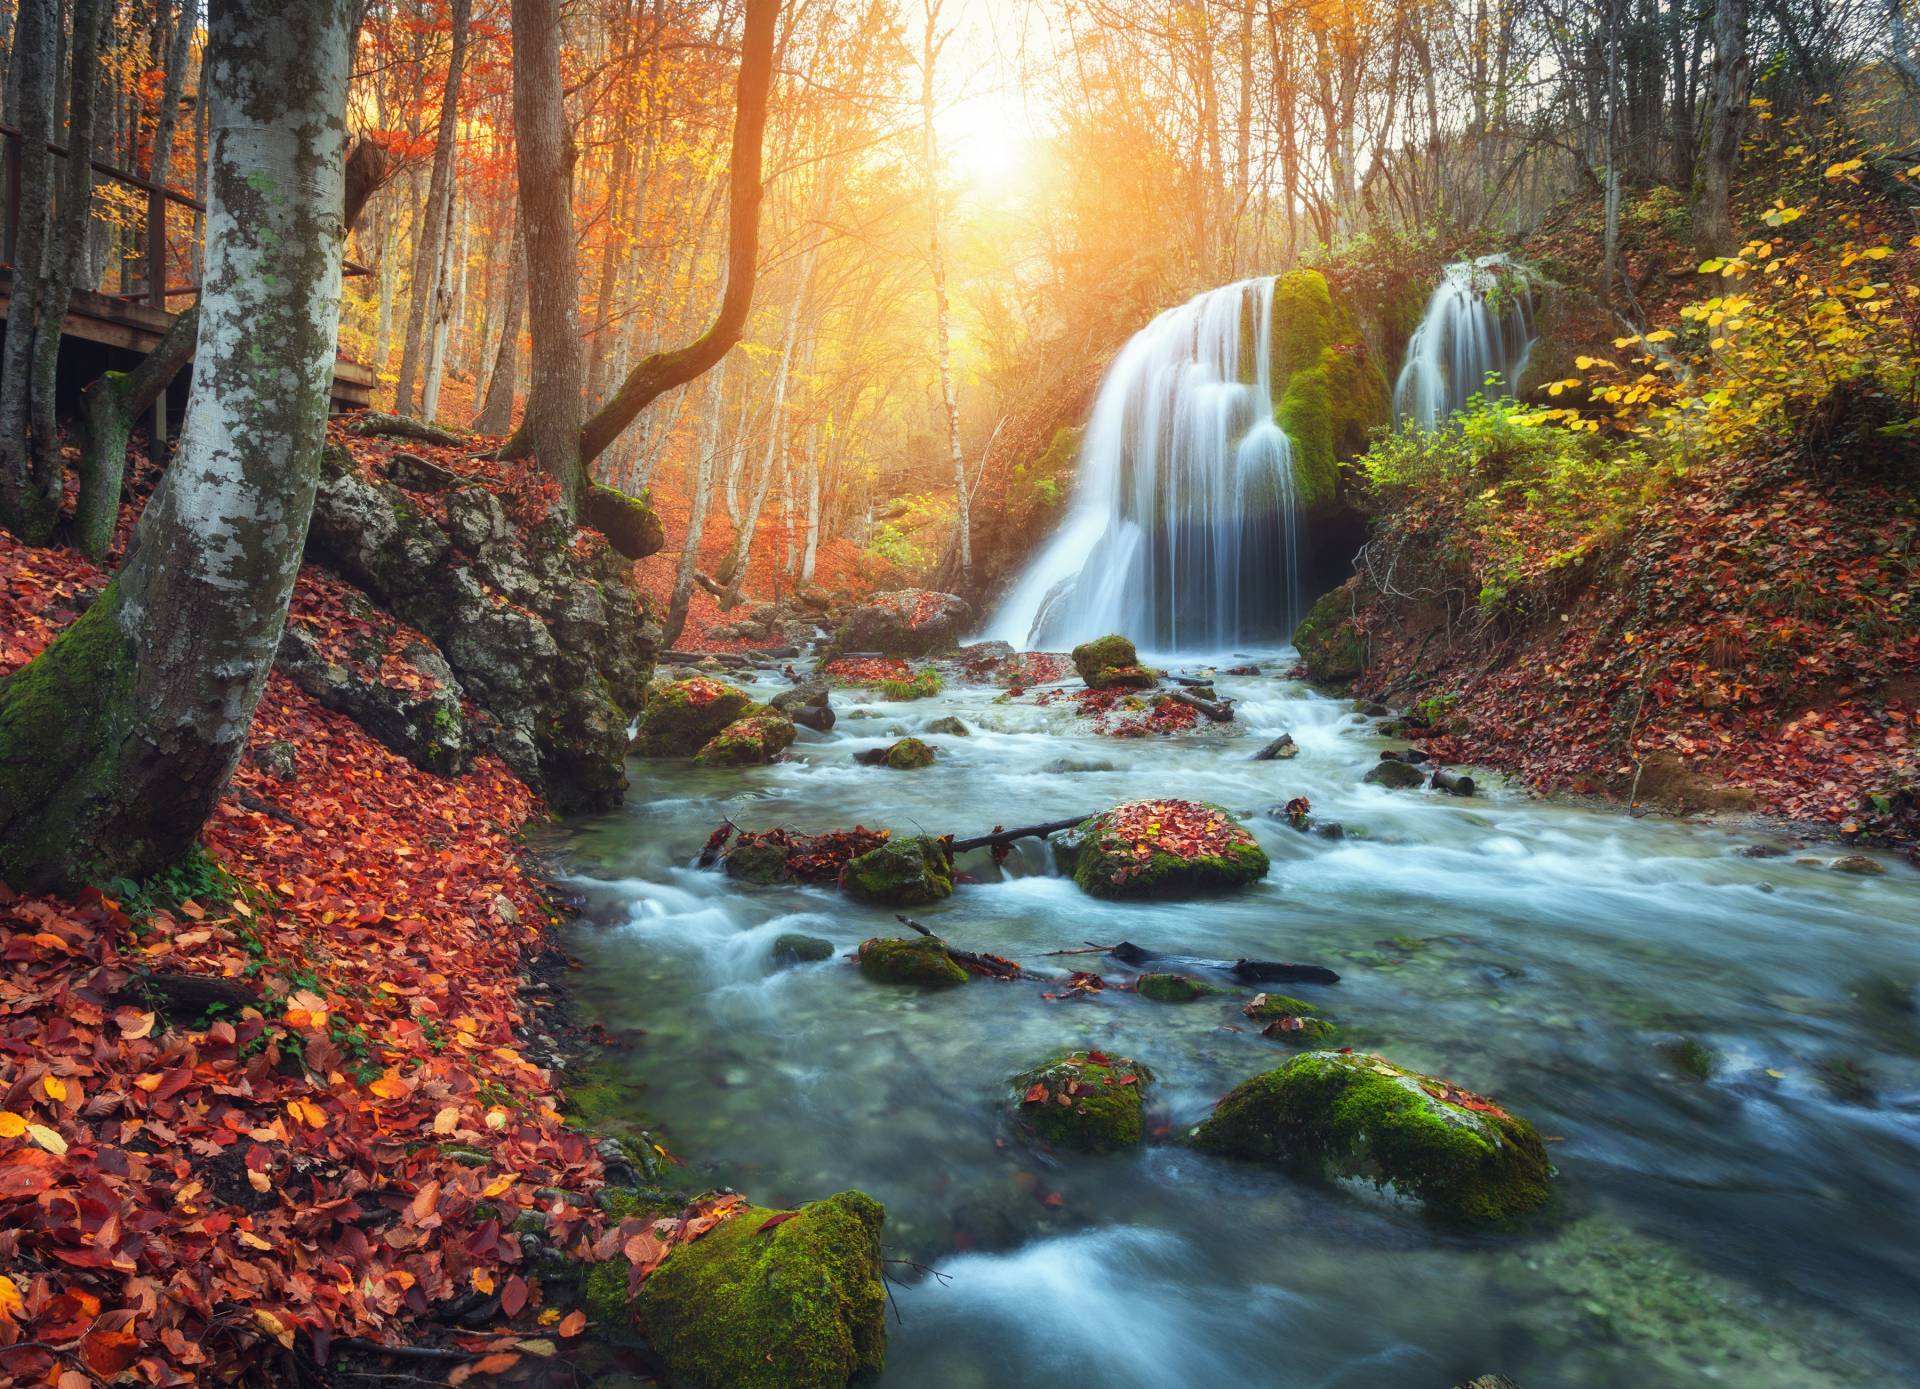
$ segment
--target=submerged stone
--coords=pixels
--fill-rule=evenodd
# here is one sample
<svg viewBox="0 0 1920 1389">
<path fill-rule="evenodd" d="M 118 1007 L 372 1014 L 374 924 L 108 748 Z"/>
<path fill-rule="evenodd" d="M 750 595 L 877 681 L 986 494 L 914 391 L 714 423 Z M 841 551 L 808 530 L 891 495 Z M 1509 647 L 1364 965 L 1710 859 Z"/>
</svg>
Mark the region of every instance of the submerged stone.
<svg viewBox="0 0 1920 1389">
<path fill-rule="evenodd" d="M 926 835 L 892 839 L 848 861 L 841 873 L 840 885 L 849 895 L 863 901 L 890 906 L 925 905 L 952 896 L 952 860 L 942 843 Z"/>
<path fill-rule="evenodd" d="M 1877 876 L 1886 873 L 1884 865 L 1877 860 L 1863 854 L 1852 854 L 1835 859 L 1826 866 L 1833 871 L 1864 876 Z"/>
<path fill-rule="evenodd" d="M 863 975 L 877 982 L 918 985 L 924 987 L 944 987 L 968 982 L 968 975 L 946 952 L 944 944 L 938 937 L 915 936 L 910 938 L 872 938 L 862 943 L 857 954 L 858 965 Z"/>
<path fill-rule="evenodd" d="M 1140 898 L 1194 896 L 1243 888 L 1262 879 L 1270 867 L 1268 856 L 1251 834 L 1224 808 L 1210 803 L 1176 800 L 1130 801 L 1086 821 L 1056 842 L 1056 854 L 1070 864 L 1075 883 L 1091 895 L 1113 898 Z"/>
<path fill-rule="evenodd" d="M 746 715 L 754 703 L 748 695 L 736 687 L 705 675 L 681 680 L 657 682 L 648 689 L 645 707 L 631 750 L 639 755 L 660 757 L 691 756 L 734 721 Z"/>
<path fill-rule="evenodd" d="M 1110 1058 L 1098 1050 L 1072 1052 L 1012 1078 L 1015 1095 L 1015 1118 L 1047 1143 L 1087 1151 L 1108 1151 L 1140 1143 L 1144 1131 L 1144 1089 L 1153 1079 L 1146 1068 L 1126 1058 Z"/>
<path fill-rule="evenodd" d="M 834 953 L 834 944 L 828 940 L 799 933 L 785 933 L 776 938 L 771 949 L 771 955 L 776 964 L 792 964 L 818 962 L 831 958 Z"/>
<path fill-rule="evenodd" d="M 1136 981 L 1136 990 L 1140 997 L 1161 1003 L 1184 1003 L 1223 992 L 1220 988 L 1178 973 L 1150 972 L 1141 974 Z"/>
<path fill-rule="evenodd" d="M 672 1382 L 698 1389 L 834 1389 L 876 1377 L 884 1366 L 886 1292 L 882 1281 L 879 1236 L 886 1216 L 883 1207 L 862 1192 L 848 1191 L 808 1205 L 768 1228 L 778 1212 L 750 1206 L 691 1243 L 677 1248 L 644 1283 L 632 1306 L 652 1346 L 666 1364 Z"/>
<path fill-rule="evenodd" d="M 948 715 L 933 720 L 926 725 L 924 731 L 934 734 L 965 737 L 970 736 L 971 732 L 967 725 L 957 717 Z"/>
<path fill-rule="evenodd" d="M 1237 1086 L 1193 1133 L 1198 1147 L 1218 1155 L 1264 1162 L 1332 1179 L 1360 1179 L 1419 1202 L 1435 1217 L 1468 1222 L 1503 1221 L 1537 1207 L 1547 1199 L 1551 1164 L 1533 1126 L 1486 1100 L 1376 1057 L 1318 1050 Z"/>
</svg>

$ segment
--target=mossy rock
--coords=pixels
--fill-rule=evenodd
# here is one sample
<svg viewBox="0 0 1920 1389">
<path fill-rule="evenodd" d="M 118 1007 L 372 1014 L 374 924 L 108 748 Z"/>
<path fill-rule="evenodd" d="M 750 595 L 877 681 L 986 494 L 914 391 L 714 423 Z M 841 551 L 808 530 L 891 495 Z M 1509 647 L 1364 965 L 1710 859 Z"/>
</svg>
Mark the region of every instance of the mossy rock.
<svg viewBox="0 0 1920 1389">
<path fill-rule="evenodd" d="M 729 878 L 757 885 L 771 885 L 788 880 L 787 849 L 778 843 L 749 841 L 736 843 L 726 854 L 722 865 Z"/>
<path fill-rule="evenodd" d="M 840 885 L 850 895 L 859 900 L 886 906 L 926 905 L 952 896 L 952 860 L 943 843 L 927 835 L 892 839 L 870 851 L 850 859 L 841 872 Z"/>
<path fill-rule="evenodd" d="M 1123 636 L 1109 635 L 1077 646 L 1072 650 L 1071 657 L 1077 673 L 1090 687 L 1100 688 L 1097 682 L 1104 672 L 1115 669 L 1139 668 L 1138 656 L 1133 643 Z"/>
<path fill-rule="evenodd" d="M 1331 684 L 1346 684 L 1357 678 L 1366 668 L 1366 646 L 1352 619 L 1354 591 L 1350 586 L 1343 586 L 1321 596 L 1294 630 L 1292 640 L 1310 679 Z"/>
<path fill-rule="evenodd" d="M 943 716 L 928 723 L 925 728 L 926 733 L 964 737 L 971 736 L 971 729 L 956 716 Z"/>
<path fill-rule="evenodd" d="M 744 717 L 757 706 L 746 693 L 733 686 L 703 675 L 681 680 L 657 682 L 648 688 L 643 714 L 630 750 L 640 755 L 658 757 L 691 756 L 732 723 Z"/>
<path fill-rule="evenodd" d="M 1262 880 L 1271 865 L 1267 855 L 1250 833 L 1225 808 L 1209 803 L 1174 800 L 1130 801 L 1081 823 L 1074 831 L 1078 847 L 1072 858 L 1074 882 L 1091 895 L 1108 898 L 1162 898 L 1197 896 L 1240 889 Z M 1182 833 L 1162 835 L 1162 827 L 1171 830 L 1178 821 Z"/>
<path fill-rule="evenodd" d="M 1153 1078 L 1146 1068 L 1126 1058 L 1111 1058 L 1098 1051 L 1075 1051 L 1012 1078 L 1015 1118 L 1049 1144 L 1086 1151 L 1110 1151 L 1139 1144 L 1144 1132 L 1144 1090 Z"/>
<path fill-rule="evenodd" d="M 775 939 L 771 948 L 771 955 L 776 964 L 787 965 L 817 962 L 832 958 L 835 948 L 831 941 L 801 933 L 784 933 Z"/>
<path fill-rule="evenodd" d="M 1309 1016 L 1317 1014 L 1318 1010 L 1315 1005 L 1290 996 L 1263 992 L 1257 995 L 1243 1010 L 1247 1017 L 1262 1021 L 1266 1021 L 1288 1016 Z"/>
<path fill-rule="evenodd" d="M 915 985 L 923 987 L 945 987 L 968 982 L 968 975 L 946 952 L 944 944 L 938 937 L 916 936 L 908 938 L 873 938 L 862 942 L 857 955 L 858 965 L 863 975 L 877 982 Z"/>
<path fill-rule="evenodd" d="M 1223 1156 L 1265 1162 L 1329 1179 L 1360 1179 L 1419 1202 L 1437 1218 L 1467 1222 L 1504 1222 L 1545 1202 L 1552 1168 L 1534 1127 L 1485 1100 L 1373 1056 L 1316 1050 L 1247 1081 L 1226 1096 L 1193 1134 L 1199 1148 Z"/>
<path fill-rule="evenodd" d="M 1322 273 L 1304 268 L 1279 277 L 1273 291 L 1271 384 L 1275 403 L 1275 420 L 1292 443 L 1294 484 L 1300 505 L 1310 510 L 1330 507 L 1340 499 L 1339 463 L 1367 450 L 1373 429 L 1391 420 L 1391 393 L 1385 375 L 1370 352 L 1351 304 L 1335 300 Z"/>
<path fill-rule="evenodd" d="M 891 745 L 885 752 L 884 765 L 895 770 L 914 770 L 932 766 L 936 758 L 935 749 L 918 738 L 906 737 Z"/>
<path fill-rule="evenodd" d="M 1158 683 L 1161 673 L 1154 669 L 1135 665 L 1110 666 L 1087 678 L 1086 682 L 1090 688 L 1099 690 L 1112 689 L 1150 689 Z"/>
<path fill-rule="evenodd" d="M 864 1192 L 850 1191 L 807 1205 L 770 1229 L 764 1227 L 779 1212 L 750 1206 L 694 1242 L 676 1249 L 644 1283 L 632 1306 L 654 1350 L 666 1364 L 671 1382 L 697 1389 L 836 1389 L 877 1377 L 885 1363 L 886 1331 L 880 1243 L 885 1210 Z"/>
<path fill-rule="evenodd" d="M 756 711 L 727 725 L 695 753 L 694 761 L 700 765 L 725 767 L 768 764 L 776 760 L 796 738 L 795 724 L 786 716 L 761 706 L 754 706 Z"/>
<path fill-rule="evenodd" d="M 1392 789 L 1416 789 L 1424 785 L 1427 779 L 1426 774 L 1420 767 L 1397 759 L 1382 759 L 1362 777 L 1365 783 Z"/>
<path fill-rule="evenodd" d="M 1167 1003 L 1185 1003 L 1223 992 L 1217 987 L 1178 973 L 1151 972 L 1141 974 L 1136 981 L 1136 990 L 1140 997 L 1156 1002 Z"/>
</svg>

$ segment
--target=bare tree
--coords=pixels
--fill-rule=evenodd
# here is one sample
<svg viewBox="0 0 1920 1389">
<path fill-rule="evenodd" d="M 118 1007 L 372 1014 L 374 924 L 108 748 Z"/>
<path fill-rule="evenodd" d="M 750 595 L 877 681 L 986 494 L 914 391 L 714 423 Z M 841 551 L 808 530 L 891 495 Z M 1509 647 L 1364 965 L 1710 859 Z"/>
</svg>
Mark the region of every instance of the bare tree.
<svg viewBox="0 0 1920 1389">
<path fill-rule="evenodd" d="M 396 390 L 396 411 L 408 417 L 416 413 L 414 383 L 431 324 L 437 322 L 445 275 L 444 266 L 453 201 L 454 159 L 458 129 L 460 91 L 470 26 L 471 0 L 451 0 L 451 49 L 446 84 L 443 92 L 427 201 L 416 242 L 407 323 Z"/>
</svg>

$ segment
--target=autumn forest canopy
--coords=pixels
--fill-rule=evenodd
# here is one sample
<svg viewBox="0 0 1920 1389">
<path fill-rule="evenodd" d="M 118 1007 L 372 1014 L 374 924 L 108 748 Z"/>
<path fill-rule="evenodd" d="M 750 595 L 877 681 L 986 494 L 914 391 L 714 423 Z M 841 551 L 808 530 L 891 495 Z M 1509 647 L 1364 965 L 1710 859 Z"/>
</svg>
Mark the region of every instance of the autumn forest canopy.
<svg viewBox="0 0 1920 1389">
<path fill-rule="evenodd" d="M 1920 1379 L 1920 1230 L 1909 1195 L 1920 1125 L 1920 6 L 1883 0 L 0 0 L 0 1384 L 382 1389 L 408 1383 L 783 1389 L 1273 1385 L 1839 1388 Z"/>
</svg>

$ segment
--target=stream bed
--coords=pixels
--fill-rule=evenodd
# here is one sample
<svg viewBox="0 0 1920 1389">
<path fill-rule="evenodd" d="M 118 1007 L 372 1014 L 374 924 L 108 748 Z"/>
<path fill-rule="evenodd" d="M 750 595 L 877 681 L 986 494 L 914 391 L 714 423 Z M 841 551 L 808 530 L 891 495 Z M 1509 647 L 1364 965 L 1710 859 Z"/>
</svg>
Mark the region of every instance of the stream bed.
<svg viewBox="0 0 1920 1389">
<path fill-rule="evenodd" d="M 564 848 L 589 910 L 568 939 L 588 1007 L 631 1045 L 606 1057 L 634 1117 L 691 1164 L 689 1179 L 786 1206 L 856 1186 L 885 1203 L 896 1307 L 883 1385 L 930 1389 L 1108 1386 L 1448 1386 L 1496 1371 L 1531 1389 L 1709 1385 L 1804 1389 L 1920 1383 L 1920 1013 L 1920 874 L 1888 857 L 1878 878 L 1829 871 L 1836 847 L 1538 800 L 1493 783 L 1469 800 L 1362 784 L 1384 743 L 1350 705 L 1283 677 L 1292 653 L 1254 652 L 1264 675 L 1218 678 L 1237 721 L 1173 738 L 1101 738 L 1070 707 L 966 685 L 911 704 L 836 692 L 837 729 L 800 735 L 788 763 L 728 772 L 636 759 L 625 809 L 569 826 Z M 843 956 L 868 936 L 906 934 L 891 915 L 822 888 L 741 886 L 691 863 L 717 824 L 970 833 L 1093 812 L 1143 795 L 1207 799 L 1244 812 L 1274 866 L 1252 891 L 1193 903 L 1112 904 L 1085 896 L 1028 840 L 998 869 L 984 850 L 961 856 L 955 896 L 912 914 L 954 944 L 1060 974 L 1082 967 L 1128 983 L 1134 972 L 1096 955 L 1047 958 L 1045 952 L 1124 939 L 1166 952 L 1324 963 L 1342 983 L 1288 986 L 1341 1024 L 1340 1041 L 1496 1097 L 1552 1138 L 1556 1200 L 1515 1232 L 1465 1235 L 1381 1202 L 1189 1152 L 1178 1140 L 1231 1086 L 1294 1055 L 1239 1014 L 1251 988 L 1185 1005 L 1154 1004 L 1123 990 L 1048 1002 L 1059 984 L 981 980 L 937 993 L 866 982 Z M 1152 1068 L 1148 1144 L 1124 1156 L 1039 1155 L 1008 1128 L 1009 1076 L 1067 1048 L 1094 1046 Z M 851 755 L 958 715 L 973 736 L 926 735 L 940 761 L 909 773 L 855 765 Z M 833 940 L 841 958 L 776 970 L 770 943 L 794 930 Z M 1264 811 L 1300 794 L 1346 838 L 1299 833 Z M 1291 762 L 1249 759 L 1282 730 L 1301 748 Z M 1691 1075 L 1683 1039 L 1711 1052 L 1710 1074 Z"/>
</svg>

